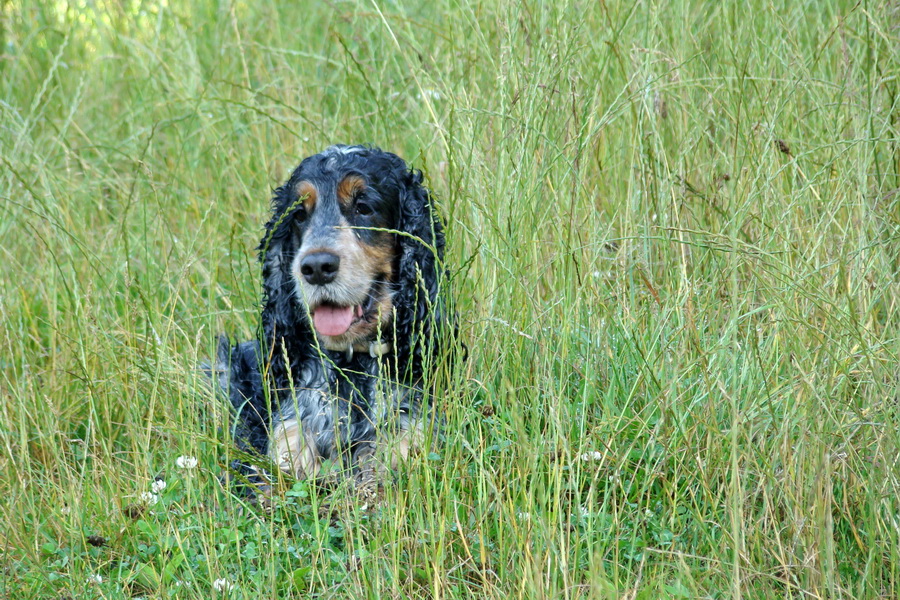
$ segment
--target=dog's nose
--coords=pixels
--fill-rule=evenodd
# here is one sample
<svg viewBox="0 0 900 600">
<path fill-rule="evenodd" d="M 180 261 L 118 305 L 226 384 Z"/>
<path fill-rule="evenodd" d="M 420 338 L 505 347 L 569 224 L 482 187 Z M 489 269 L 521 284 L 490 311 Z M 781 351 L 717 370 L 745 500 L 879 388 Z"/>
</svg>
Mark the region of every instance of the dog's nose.
<svg viewBox="0 0 900 600">
<path fill-rule="evenodd" d="M 340 257 L 330 252 L 317 252 L 308 255 L 302 259 L 300 267 L 301 273 L 307 282 L 314 285 L 324 285 L 330 283 L 336 278 L 340 263 Z"/>
</svg>

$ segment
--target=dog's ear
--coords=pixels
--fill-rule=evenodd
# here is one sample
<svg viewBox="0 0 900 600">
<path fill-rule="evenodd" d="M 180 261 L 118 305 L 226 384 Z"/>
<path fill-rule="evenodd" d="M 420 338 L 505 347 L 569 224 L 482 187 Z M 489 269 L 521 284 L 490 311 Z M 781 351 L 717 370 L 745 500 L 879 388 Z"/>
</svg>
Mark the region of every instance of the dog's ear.
<svg viewBox="0 0 900 600">
<path fill-rule="evenodd" d="M 297 233 L 293 230 L 290 191 L 290 182 L 275 190 L 273 201 L 273 214 L 266 226 L 265 233 L 257 249 L 262 267 L 263 287 L 263 306 L 261 315 L 262 339 L 265 345 L 265 351 L 271 353 L 276 363 L 282 356 L 281 340 L 296 341 L 302 344 L 307 341 L 309 327 L 300 312 L 295 299 L 295 283 L 291 275 L 291 265 L 300 243 Z"/>
<path fill-rule="evenodd" d="M 445 323 L 446 310 L 440 291 L 444 273 L 443 265 L 444 241 L 443 226 L 427 190 L 422 184 L 422 174 L 418 171 L 407 171 L 404 166 L 403 173 L 398 178 L 399 184 L 398 252 L 397 289 L 394 298 L 396 315 L 395 344 L 397 350 L 398 366 L 401 370 L 412 369 L 413 373 L 422 372 L 423 362 L 433 357 L 442 336 Z"/>
</svg>

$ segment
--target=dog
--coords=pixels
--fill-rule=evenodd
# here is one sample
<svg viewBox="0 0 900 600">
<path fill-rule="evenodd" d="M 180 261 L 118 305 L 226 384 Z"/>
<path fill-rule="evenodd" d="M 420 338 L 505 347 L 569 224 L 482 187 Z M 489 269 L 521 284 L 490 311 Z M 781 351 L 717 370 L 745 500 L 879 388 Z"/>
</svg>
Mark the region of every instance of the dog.
<svg viewBox="0 0 900 600">
<path fill-rule="evenodd" d="M 262 268 L 263 294 L 259 339 L 233 345 L 226 335 L 220 338 L 215 369 L 219 386 L 225 390 L 236 413 L 235 437 L 240 447 L 264 455 L 281 470 L 298 479 L 315 478 L 329 461 L 337 461 L 359 481 L 372 478 L 388 467 L 396 468 L 436 436 L 440 420 L 427 401 L 430 376 L 440 361 L 457 328 L 446 307 L 443 226 L 419 171 L 411 170 L 399 156 L 374 147 L 336 145 L 303 160 L 286 183 L 274 191 L 271 216 L 257 250 Z"/>
</svg>

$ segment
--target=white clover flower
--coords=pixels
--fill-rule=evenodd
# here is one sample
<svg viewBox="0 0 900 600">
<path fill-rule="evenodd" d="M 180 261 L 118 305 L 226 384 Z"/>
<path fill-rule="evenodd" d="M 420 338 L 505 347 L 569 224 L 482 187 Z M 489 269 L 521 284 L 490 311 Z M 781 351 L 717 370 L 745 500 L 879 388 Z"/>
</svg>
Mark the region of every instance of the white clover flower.
<svg viewBox="0 0 900 600">
<path fill-rule="evenodd" d="M 183 455 L 178 457 L 175 462 L 176 466 L 180 469 L 191 470 L 197 467 L 198 463 L 198 459 L 192 456 L 187 455 Z"/>
<path fill-rule="evenodd" d="M 213 585 L 214 590 L 221 592 L 228 592 L 234 589 L 235 585 L 224 578 L 214 580 Z"/>
<path fill-rule="evenodd" d="M 418 99 L 421 100 L 427 97 L 433 100 L 441 100 L 442 96 L 440 92 L 433 89 L 427 88 L 422 91 L 423 92 L 418 94 Z"/>
<path fill-rule="evenodd" d="M 102 576 L 98 574 L 92 574 L 87 577 L 86 582 L 90 585 L 97 585 L 102 584 L 103 580 Z"/>
<path fill-rule="evenodd" d="M 164 480 L 158 479 L 151 482 L 151 491 L 155 494 L 159 494 L 167 487 L 167 483 Z"/>
<path fill-rule="evenodd" d="M 598 451 L 593 451 L 591 452 L 587 452 L 580 455 L 580 460 L 586 462 L 595 462 L 603 460 L 603 454 Z"/>
<path fill-rule="evenodd" d="M 150 492 L 144 492 L 140 494 L 140 501 L 150 506 L 155 504 L 159 501 L 159 497 L 157 494 Z"/>
<path fill-rule="evenodd" d="M 525 521 L 526 522 L 531 520 L 531 514 L 528 512 L 521 511 L 516 514 L 517 518 L 521 521 Z"/>
</svg>

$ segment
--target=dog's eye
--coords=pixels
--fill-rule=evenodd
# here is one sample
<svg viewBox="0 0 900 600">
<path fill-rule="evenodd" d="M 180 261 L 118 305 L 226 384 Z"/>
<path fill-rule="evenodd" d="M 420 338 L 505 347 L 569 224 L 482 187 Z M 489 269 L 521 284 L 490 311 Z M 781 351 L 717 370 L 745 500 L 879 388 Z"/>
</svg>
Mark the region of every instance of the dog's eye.
<svg viewBox="0 0 900 600">
<path fill-rule="evenodd" d="M 363 201 L 358 201 L 356 204 L 356 212 L 363 216 L 368 216 L 373 214 L 374 210 L 371 205 Z"/>
<path fill-rule="evenodd" d="M 308 217 L 308 213 L 305 207 L 301 206 L 294 214 L 295 223 L 302 223 L 306 221 Z"/>
</svg>

